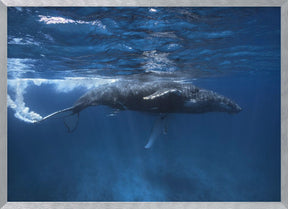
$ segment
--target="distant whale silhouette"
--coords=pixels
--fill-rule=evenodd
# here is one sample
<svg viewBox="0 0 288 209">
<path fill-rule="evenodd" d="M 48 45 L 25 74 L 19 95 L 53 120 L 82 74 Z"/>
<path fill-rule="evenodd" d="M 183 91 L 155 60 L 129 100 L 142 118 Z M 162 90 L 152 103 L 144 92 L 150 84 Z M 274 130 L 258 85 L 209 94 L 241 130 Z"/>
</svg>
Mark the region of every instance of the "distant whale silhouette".
<svg viewBox="0 0 288 209">
<path fill-rule="evenodd" d="M 169 113 L 195 113 L 218 112 L 237 113 L 242 110 L 240 106 L 228 98 L 209 90 L 202 89 L 188 83 L 182 83 L 169 80 L 153 80 L 148 82 L 140 79 L 136 80 L 127 80 L 121 79 L 118 81 L 103 85 L 89 91 L 79 98 L 73 106 L 53 113 L 36 122 L 40 122 L 64 112 L 69 112 L 69 115 L 77 115 L 79 118 L 79 112 L 88 107 L 102 105 L 109 106 L 117 111 L 128 110 L 152 113 L 159 113 L 160 118 L 155 124 L 148 142 L 145 148 L 150 148 L 155 140 L 164 128 L 164 120 Z M 71 131 L 68 126 L 67 125 L 69 131 Z"/>
</svg>

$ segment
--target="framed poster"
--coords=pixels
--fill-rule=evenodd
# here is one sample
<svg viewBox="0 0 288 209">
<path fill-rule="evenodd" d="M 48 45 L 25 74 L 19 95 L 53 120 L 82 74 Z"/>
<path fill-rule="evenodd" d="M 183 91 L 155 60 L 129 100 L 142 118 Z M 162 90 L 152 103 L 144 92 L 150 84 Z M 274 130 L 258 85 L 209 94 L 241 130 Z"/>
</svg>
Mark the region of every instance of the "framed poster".
<svg viewBox="0 0 288 209">
<path fill-rule="evenodd" d="M 287 118 L 287 104 L 285 98 L 287 74 L 286 69 L 287 42 L 284 38 L 288 28 L 284 20 L 287 15 L 287 1 L 250 3 L 198 2 L 165 3 L 159 2 L 82 2 L 34 2 L 8 1 L 1 6 L 1 100 L 1 177 L 1 204 L 2 208 L 65 207 L 73 208 L 90 207 L 140 207 L 238 208 L 287 208 L 287 202 L 287 174 L 287 135 L 285 125 Z"/>
</svg>

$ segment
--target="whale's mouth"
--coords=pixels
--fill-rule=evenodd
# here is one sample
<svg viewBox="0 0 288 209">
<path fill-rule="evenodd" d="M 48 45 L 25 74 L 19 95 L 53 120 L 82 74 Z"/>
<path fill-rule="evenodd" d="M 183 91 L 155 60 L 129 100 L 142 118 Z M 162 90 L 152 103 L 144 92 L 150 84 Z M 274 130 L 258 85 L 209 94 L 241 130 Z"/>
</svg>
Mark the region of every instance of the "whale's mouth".
<svg viewBox="0 0 288 209">
<path fill-rule="evenodd" d="M 232 113 L 230 114 L 237 113 L 238 113 L 242 111 L 242 109 L 238 104 L 231 100 L 227 98 L 223 98 L 223 97 L 219 100 L 221 101 L 217 101 L 217 105 L 219 109 L 219 111 L 223 112 Z"/>
<path fill-rule="evenodd" d="M 242 109 L 238 104 L 234 103 L 228 106 L 231 106 L 227 109 L 229 109 L 227 112 L 231 114 L 235 114 L 241 112 L 242 110 Z"/>
</svg>

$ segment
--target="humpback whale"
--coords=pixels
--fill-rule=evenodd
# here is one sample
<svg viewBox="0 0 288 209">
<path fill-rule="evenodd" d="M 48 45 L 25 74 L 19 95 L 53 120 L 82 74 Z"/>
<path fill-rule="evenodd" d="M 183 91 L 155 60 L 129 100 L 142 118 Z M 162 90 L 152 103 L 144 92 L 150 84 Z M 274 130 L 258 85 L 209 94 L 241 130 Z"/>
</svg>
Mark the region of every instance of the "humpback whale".
<svg viewBox="0 0 288 209">
<path fill-rule="evenodd" d="M 242 110 L 240 106 L 230 99 L 210 90 L 199 88 L 189 83 L 184 83 L 171 80 L 153 80 L 148 81 L 144 79 L 132 80 L 119 79 L 118 81 L 100 86 L 87 92 L 77 100 L 73 106 L 53 113 L 44 117 L 40 120 L 34 122 L 41 122 L 47 119 L 55 116 L 61 113 L 68 113 L 69 115 L 77 115 L 77 119 L 82 110 L 90 106 L 94 106 L 103 105 L 108 106 L 118 111 L 130 110 L 151 113 L 155 113 L 160 115 L 160 119 L 156 121 L 147 144 L 144 148 L 150 148 L 155 140 L 161 133 L 161 129 L 164 129 L 166 116 L 171 113 L 189 113 L 196 114 L 210 112 L 218 112 L 237 113 Z"/>
</svg>

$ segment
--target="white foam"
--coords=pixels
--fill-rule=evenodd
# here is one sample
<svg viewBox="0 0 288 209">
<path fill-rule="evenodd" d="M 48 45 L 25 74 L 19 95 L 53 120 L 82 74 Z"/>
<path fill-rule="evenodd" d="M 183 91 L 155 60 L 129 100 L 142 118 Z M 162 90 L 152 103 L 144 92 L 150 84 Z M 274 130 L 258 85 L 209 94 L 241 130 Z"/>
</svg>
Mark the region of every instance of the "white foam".
<svg viewBox="0 0 288 209">
<path fill-rule="evenodd" d="M 13 45 L 34 45 L 39 46 L 40 44 L 39 42 L 33 41 L 35 40 L 31 37 L 20 38 L 16 37 L 9 37 L 9 39 L 8 44 Z"/>
<path fill-rule="evenodd" d="M 28 59 L 14 58 L 10 58 L 6 61 L 8 61 L 7 71 L 8 75 L 8 77 L 21 77 L 25 74 L 27 73 L 31 73 L 35 72 L 33 69 L 35 61 L 34 59 Z"/>
<path fill-rule="evenodd" d="M 25 82 L 17 82 L 15 86 L 14 87 L 15 100 L 12 100 L 9 94 L 7 96 L 7 106 L 15 111 L 15 117 L 25 122 L 32 123 L 42 119 L 42 117 L 38 114 L 32 111 L 30 111 L 29 107 L 26 107 L 26 105 L 24 101 L 24 97 L 25 91 L 27 87 L 27 83 Z"/>
<path fill-rule="evenodd" d="M 46 24 L 60 24 L 75 23 L 75 21 L 71 19 L 67 19 L 62 17 L 55 17 L 47 16 L 39 15 L 40 19 L 40 20 L 38 21 L 43 22 Z"/>
<path fill-rule="evenodd" d="M 95 25 L 104 30 L 106 30 L 106 26 L 102 24 L 102 22 L 100 20 L 90 21 L 75 20 L 62 17 L 52 16 L 50 16 L 38 15 L 39 19 L 40 17 L 39 22 L 42 22 L 46 24 L 84 24 Z"/>
<path fill-rule="evenodd" d="M 154 8 L 151 8 L 150 7 L 149 12 L 153 13 L 158 11 Z"/>
</svg>

